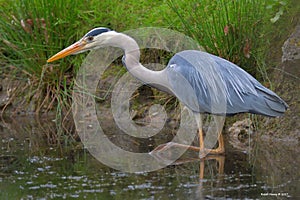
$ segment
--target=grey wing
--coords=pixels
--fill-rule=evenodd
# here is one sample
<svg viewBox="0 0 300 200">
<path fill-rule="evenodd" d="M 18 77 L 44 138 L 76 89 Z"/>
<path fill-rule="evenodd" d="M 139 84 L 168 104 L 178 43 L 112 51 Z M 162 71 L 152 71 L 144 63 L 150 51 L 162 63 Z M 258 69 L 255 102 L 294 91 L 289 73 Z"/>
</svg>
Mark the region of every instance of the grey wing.
<svg viewBox="0 0 300 200">
<path fill-rule="evenodd" d="M 248 112 L 270 116 L 279 116 L 283 114 L 287 108 L 287 104 L 273 92 L 263 86 L 249 74 L 234 64 L 222 58 L 200 51 L 189 50 L 187 51 L 179 52 L 171 59 L 166 70 L 169 83 L 173 94 L 182 102 L 192 110 L 196 112 L 201 112 L 225 115 L 232 115 L 237 113 Z"/>
</svg>

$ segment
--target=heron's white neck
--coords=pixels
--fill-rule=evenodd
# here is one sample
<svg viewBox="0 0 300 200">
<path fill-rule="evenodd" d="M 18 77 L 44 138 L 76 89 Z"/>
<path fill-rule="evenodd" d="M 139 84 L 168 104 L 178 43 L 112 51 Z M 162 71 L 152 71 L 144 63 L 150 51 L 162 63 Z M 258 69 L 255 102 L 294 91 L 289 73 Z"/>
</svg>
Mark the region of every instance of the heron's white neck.
<svg viewBox="0 0 300 200">
<path fill-rule="evenodd" d="M 153 83 L 168 86 L 166 85 L 167 83 L 166 78 L 163 74 L 162 71 L 154 71 L 150 70 L 143 66 L 140 62 L 140 52 L 139 47 L 137 43 L 134 39 L 127 35 L 120 33 L 118 33 L 118 34 L 111 38 L 110 46 L 111 45 L 118 47 L 124 50 L 124 54 L 123 61 L 127 69 L 133 76 L 147 84 L 148 84 L 152 85 Z"/>
</svg>

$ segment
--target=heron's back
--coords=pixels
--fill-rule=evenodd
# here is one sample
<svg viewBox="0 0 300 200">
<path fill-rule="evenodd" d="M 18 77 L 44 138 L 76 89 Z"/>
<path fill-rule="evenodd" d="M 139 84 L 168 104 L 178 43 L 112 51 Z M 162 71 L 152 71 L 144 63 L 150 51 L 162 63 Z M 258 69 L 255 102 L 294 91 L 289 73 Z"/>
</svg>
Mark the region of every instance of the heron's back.
<svg viewBox="0 0 300 200">
<path fill-rule="evenodd" d="M 286 110 L 288 106 L 280 97 L 270 90 L 262 85 L 254 78 L 252 76 L 236 65 L 222 58 L 204 52 L 192 50 L 187 50 L 175 54 L 170 61 L 166 70 L 169 83 L 173 94 L 181 101 L 192 110 L 196 112 L 217 114 L 226 115 L 233 115 L 239 113 L 247 112 L 275 117 L 276 116 L 281 116 Z"/>
</svg>

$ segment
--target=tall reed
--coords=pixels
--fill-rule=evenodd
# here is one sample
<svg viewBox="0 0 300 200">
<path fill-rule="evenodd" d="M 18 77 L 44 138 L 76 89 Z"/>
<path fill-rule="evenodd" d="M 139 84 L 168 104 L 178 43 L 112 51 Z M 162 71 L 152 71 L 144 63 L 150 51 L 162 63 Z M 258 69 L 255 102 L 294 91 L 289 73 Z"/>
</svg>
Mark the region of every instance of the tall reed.
<svg viewBox="0 0 300 200">
<path fill-rule="evenodd" d="M 257 77 L 265 78 L 266 72 L 265 66 L 259 62 L 263 60 L 261 57 L 263 57 L 268 45 L 268 40 L 267 36 L 266 23 L 271 23 L 270 20 L 276 11 L 276 7 L 279 2 L 272 0 L 267 1 L 263 0 L 219 0 L 215 1 L 207 0 L 194 0 L 188 1 L 172 0 L 168 0 L 168 4 L 177 15 L 176 19 L 171 19 L 178 29 L 185 32 L 195 39 L 209 52 L 215 54 L 231 61 L 239 65 L 253 75 Z M 269 9 L 271 4 L 275 9 Z M 180 23 L 181 27 L 176 26 Z"/>
<path fill-rule="evenodd" d="M 0 16 L 1 38 L 0 49 L 1 47 L 0 56 L 1 62 L 8 67 L 6 71 L 10 80 L 18 81 L 15 92 L 23 96 L 19 100 L 19 105 L 24 107 L 29 104 L 33 105 L 29 111 L 38 112 L 42 110 L 49 110 L 61 103 L 61 109 L 70 102 L 66 101 L 69 94 L 68 90 L 72 85 L 71 79 L 73 75 L 72 69 L 72 64 L 68 59 L 53 65 L 46 64 L 47 59 L 62 48 L 75 41 L 78 36 L 80 24 L 80 9 L 84 6 L 84 2 L 77 0 L 69 0 L 63 1 L 55 0 L 51 1 L 33 0 L 23 0 L 19 1 L 1 1 Z M 18 94 L 13 96 L 17 98 Z"/>
</svg>

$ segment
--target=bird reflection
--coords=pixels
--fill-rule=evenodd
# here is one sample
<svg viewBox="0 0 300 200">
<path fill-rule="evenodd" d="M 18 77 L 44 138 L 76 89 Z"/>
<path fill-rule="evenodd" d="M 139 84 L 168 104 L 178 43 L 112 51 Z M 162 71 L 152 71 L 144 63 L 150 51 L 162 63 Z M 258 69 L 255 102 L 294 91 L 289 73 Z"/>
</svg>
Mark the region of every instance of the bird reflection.
<svg viewBox="0 0 300 200">
<path fill-rule="evenodd" d="M 210 160 L 215 160 L 218 167 L 217 166 L 218 170 L 218 174 L 221 175 L 225 174 L 224 173 L 224 170 L 225 156 L 223 155 L 207 155 L 209 156 L 204 157 L 206 158 L 200 159 L 199 170 L 199 178 L 200 180 L 204 179 L 204 175 L 205 161 Z M 221 177 L 220 175 L 219 177 Z"/>
<path fill-rule="evenodd" d="M 222 182 L 223 184 L 224 171 L 225 159 L 225 155 L 212 155 L 208 154 L 207 156 L 203 158 L 199 158 L 198 156 L 191 156 L 189 153 L 188 155 L 184 155 L 179 159 L 172 163 L 172 165 L 179 166 L 189 164 L 199 163 L 199 172 L 198 177 L 199 177 L 197 185 L 198 185 L 195 193 L 194 193 L 197 199 L 205 199 L 205 197 L 203 193 L 205 187 L 205 183 L 209 184 L 207 180 L 211 178 L 207 176 L 212 174 L 210 169 L 213 168 L 214 170 L 212 171 L 217 171 L 217 179 L 219 179 L 215 182 L 217 183 L 216 187 L 220 189 Z M 151 153 L 151 155 L 156 157 L 156 159 L 160 159 L 161 162 L 169 162 L 172 157 L 170 154 L 164 154 L 160 155 Z M 206 167 L 211 168 L 205 170 Z"/>
</svg>

